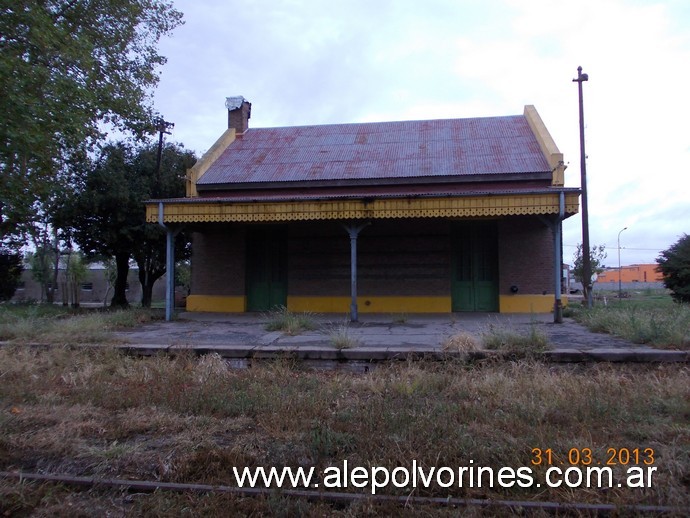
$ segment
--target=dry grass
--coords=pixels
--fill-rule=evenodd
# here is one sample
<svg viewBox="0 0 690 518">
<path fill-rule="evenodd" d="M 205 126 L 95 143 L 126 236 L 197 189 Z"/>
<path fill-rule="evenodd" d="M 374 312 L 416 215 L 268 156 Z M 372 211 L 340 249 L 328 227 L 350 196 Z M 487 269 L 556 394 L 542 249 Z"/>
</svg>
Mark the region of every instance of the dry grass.
<svg viewBox="0 0 690 518">
<path fill-rule="evenodd" d="M 480 345 L 476 337 L 471 333 L 462 331 L 454 334 L 445 339 L 442 344 L 442 350 L 448 352 L 473 352 L 480 349 Z"/>
<path fill-rule="evenodd" d="M 609 447 L 652 447 L 657 454 L 658 475 L 652 489 L 598 491 L 536 488 L 416 489 L 415 495 L 638 504 L 690 506 L 690 373 L 687 365 L 555 366 L 528 361 L 478 364 L 412 362 L 382 367 L 364 375 L 304 371 L 295 362 L 281 361 L 243 371 L 227 370 L 220 356 L 131 358 L 106 348 L 91 350 L 56 348 L 50 350 L 0 347 L 0 469 L 154 480 L 234 485 L 231 467 L 296 466 L 323 468 L 348 460 L 351 466 L 409 466 L 413 458 L 423 466 L 466 466 L 471 459 L 477 466 L 528 466 L 534 446 L 561 452 L 588 447 L 601 458 Z M 171 516 L 192 512 L 199 515 L 233 513 L 264 515 L 390 515 L 402 512 L 399 508 L 371 503 L 339 507 L 274 497 L 251 499 L 221 495 L 129 494 L 104 489 L 77 493 L 58 486 L 0 481 L 0 514 L 85 515 L 112 513 Z M 409 514 L 453 514 L 453 509 L 411 508 Z M 390 486 L 386 493 L 405 495 L 410 491 Z"/>
</svg>

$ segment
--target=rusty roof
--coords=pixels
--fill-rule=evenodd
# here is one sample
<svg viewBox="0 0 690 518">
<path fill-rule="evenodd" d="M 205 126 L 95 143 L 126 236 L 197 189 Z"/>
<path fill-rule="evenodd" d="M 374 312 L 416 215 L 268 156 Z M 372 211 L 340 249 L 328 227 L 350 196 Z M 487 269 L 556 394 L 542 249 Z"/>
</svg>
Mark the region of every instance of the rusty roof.
<svg viewBox="0 0 690 518">
<path fill-rule="evenodd" d="M 551 169 L 525 116 L 511 116 L 438 120 L 347 124 L 251 129 L 236 138 L 200 178 L 197 183 L 199 189 L 252 185 L 281 184 L 287 187 L 286 182 L 353 182 L 376 179 L 382 183 L 395 183 L 396 179 L 416 179 L 453 178 L 478 175 L 501 180 L 500 175 L 528 173 L 550 173 Z"/>
</svg>

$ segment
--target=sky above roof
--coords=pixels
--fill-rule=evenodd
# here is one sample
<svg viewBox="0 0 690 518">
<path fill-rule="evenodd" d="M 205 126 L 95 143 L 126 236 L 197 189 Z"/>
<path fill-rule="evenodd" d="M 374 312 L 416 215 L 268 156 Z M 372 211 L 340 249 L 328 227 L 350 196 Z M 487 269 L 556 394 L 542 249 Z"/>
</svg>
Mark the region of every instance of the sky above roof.
<svg viewBox="0 0 690 518">
<path fill-rule="evenodd" d="M 429 0 L 173 0 L 174 6 L 185 14 L 185 24 L 161 42 L 161 51 L 167 58 L 155 96 L 155 109 L 176 125 L 170 138 L 201 154 L 209 148 L 227 127 L 226 97 L 242 95 L 253 105 L 249 128 L 345 123 L 519 115 L 526 104 L 534 104 L 568 163 L 566 187 L 580 186 L 580 156 L 577 84 L 572 82 L 580 65 L 590 81 L 583 83 L 591 243 L 607 245 L 607 266 L 617 266 L 619 232 L 622 265 L 651 262 L 684 233 L 690 233 L 690 100 L 686 92 L 690 83 L 690 3 L 685 0 Z M 581 220 L 578 214 L 564 222 L 564 259 L 570 262 L 581 237 Z"/>
</svg>

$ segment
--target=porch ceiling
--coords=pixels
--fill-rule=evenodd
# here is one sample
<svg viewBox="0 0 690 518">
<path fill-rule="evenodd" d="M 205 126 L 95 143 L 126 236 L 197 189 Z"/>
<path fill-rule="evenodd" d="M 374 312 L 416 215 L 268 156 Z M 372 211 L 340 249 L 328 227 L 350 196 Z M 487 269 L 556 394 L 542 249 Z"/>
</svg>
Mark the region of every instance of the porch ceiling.
<svg viewBox="0 0 690 518">
<path fill-rule="evenodd" d="M 163 211 L 162 223 L 237 222 L 264 222 L 403 218 L 459 218 L 559 214 L 559 192 L 565 192 L 565 217 L 578 213 L 579 201 L 579 189 L 515 194 L 495 194 L 443 197 L 409 197 L 303 200 L 244 201 L 202 198 L 162 200 L 151 200 L 146 203 L 147 222 L 159 223 L 161 206 Z"/>
</svg>

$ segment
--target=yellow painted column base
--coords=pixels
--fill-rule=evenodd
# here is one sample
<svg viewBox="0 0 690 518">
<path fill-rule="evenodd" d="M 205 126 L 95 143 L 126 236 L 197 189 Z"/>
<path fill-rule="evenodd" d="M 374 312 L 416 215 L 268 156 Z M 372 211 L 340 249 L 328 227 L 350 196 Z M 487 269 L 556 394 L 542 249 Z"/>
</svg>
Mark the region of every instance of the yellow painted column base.
<svg viewBox="0 0 690 518">
<path fill-rule="evenodd" d="M 246 308 L 246 298 L 243 296 L 224 296 L 202 295 L 189 295 L 186 300 L 186 310 L 192 312 L 211 312 L 236 313 L 245 312 Z"/>
<path fill-rule="evenodd" d="M 554 294 L 546 295 L 499 295 L 499 309 L 500 313 L 548 313 L 553 311 L 555 298 Z M 562 305 L 565 307 L 568 301 L 567 297 L 561 296 Z"/>
</svg>

